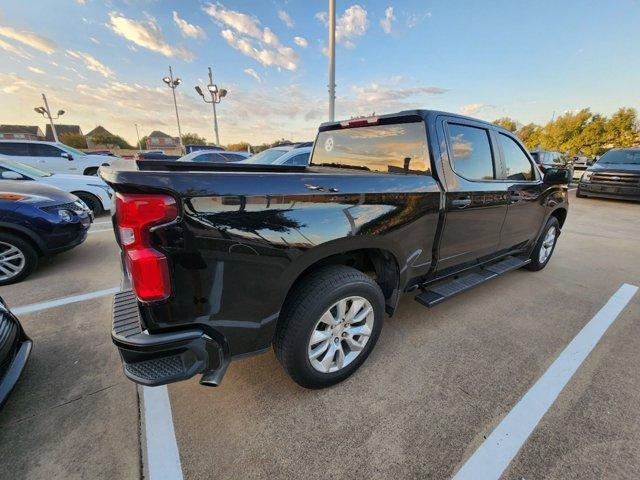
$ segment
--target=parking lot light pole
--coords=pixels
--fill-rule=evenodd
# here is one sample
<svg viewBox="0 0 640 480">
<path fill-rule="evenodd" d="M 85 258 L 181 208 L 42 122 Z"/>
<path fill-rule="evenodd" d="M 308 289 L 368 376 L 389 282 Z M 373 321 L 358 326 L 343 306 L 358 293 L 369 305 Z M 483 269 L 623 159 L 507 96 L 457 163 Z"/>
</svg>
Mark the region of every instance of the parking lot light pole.
<svg viewBox="0 0 640 480">
<path fill-rule="evenodd" d="M 177 122 L 178 131 L 179 135 L 179 143 L 181 151 L 184 153 L 179 116 L 176 97 L 175 90 L 181 83 L 181 78 L 173 78 L 172 68 L 173 67 L 169 66 L 169 76 L 162 79 L 172 90 L 174 104 Z"/>
<path fill-rule="evenodd" d="M 137 138 L 139 150 L 140 152 L 142 151 L 142 147 L 140 142 L 140 138 L 139 134 L 138 125 L 136 122 L 134 125 L 135 126 Z"/>
<path fill-rule="evenodd" d="M 332 122 L 335 120 L 335 24 L 336 26 L 335 17 L 335 9 L 336 7 L 335 0 L 329 0 L 329 76 L 329 121 Z"/>
<path fill-rule="evenodd" d="M 53 137 L 55 142 L 58 143 L 59 141 L 53 120 L 58 118 L 66 112 L 63 110 L 58 110 L 56 117 L 52 117 L 51 113 L 46 96 L 43 92 L 42 95 L 43 100 L 45 107 L 37 107 L 33 110 L 40 114 L 45 118 L 49 120 L 52 130 Z"/>
<path fill-rule="evenodd" d="M 196 92 L 200 95 L 205 103 L 210 103 L 212 104 L 214 119 L 214 125 L 215 141 L 216 145 L 220 145 L 218 125 L 217 119 L 216 104 L 221 102 L 222 98 L 226 96 L 228 92 L 226 89 L 222 88 L 219 89 L 217 85 L 213 83 L 213 76 L 211 67 L 208 67 L 209 84 L 206 86 L 211 96 L 211 100 L 207 100 L 202 90 L 199 86 L 195 87 Z"/>
</svg>

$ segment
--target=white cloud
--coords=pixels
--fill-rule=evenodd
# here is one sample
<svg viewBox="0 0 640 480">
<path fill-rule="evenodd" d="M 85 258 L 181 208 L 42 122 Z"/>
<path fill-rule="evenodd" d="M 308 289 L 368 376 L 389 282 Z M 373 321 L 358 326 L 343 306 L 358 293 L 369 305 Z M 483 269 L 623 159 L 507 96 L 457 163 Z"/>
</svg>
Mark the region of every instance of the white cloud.
<svg viewBox="0 0 640 480">
<path fill-rule="evenodd" d="M 11 27 L 0 26 L 0 35 L 17 41 L 37 50 L 41 51 L 50 55 L 57 49 L 57 45 L 52 41 L 40 35 L 30 31 L 24 30 L 17 30 Z"/>
<path fill-rule="evenodd" d="M 229 45 L 266 66 L 274 66 L 292 71 L 297 69 L 299 57 L 293 48 L 283 45 L 276 34 L 268 27 L 262 28 L 259 19 L 243 13 L 227 9 L 221 4 L 208 4 L 203 10 L 223 27 L 221 35 Z"/>
<path fill-rule="evenodd" d="M 98 40 L 94 37 L 89 37 L 90 41 L 96 44 L 100 45 L 100 41 Z"/>
<path fill-rule="evenodd" d="M 389 6 L 385 11 L 385 15 L 383 19 L 380 20 L 380 24 L 382 28 L 385 33 L 390 34 L 392 30 L 392 24 L 396 19 L 393 12 L 393 7 Z"/>
<path fill-rule="evenodd" d="M 422 95 L 440 95 L 446 93 L 446 89 L 440 87 L 430 86 L 400 87 L 386 87 L 374 82 L 364 86 L 353 86 L 352 89 L 356 94 L 356 99 L 365 104 L 372 105 L 391 104 L 395 102 L 401 101 L 411 97 Z"/>
<path fill-rule="evenodd" d="M 161 30 L 154 17 L 150 17 L 145 21 L 139 21 L 128 18 L 117 12 L 111 12 L 109 15 L 109 22 L 108 26 L 114 33 L 139 46 L 161 54 L 167 57 L 177 57 L 190 62 L 194 57 L 193 53 L 184 48 L 172 46 L 165 41 Z"/>
<path fill-rule="evenodd" d="M 258 73 L 253 69 L 251 68 L 246 68 L 245 70 L 244 68 L 244 73 L 250 76 L 256 80 L 261 83 L 262 80 Z"/>
<path fill-rule="evenodd" d="M 189 23 L 185 20 L 180 18 L 177 12 L 173 10 L 173 20 L 178 26 L 181 31 L 182 35 L 185 37 L 196 39 L 205 39 L 206 35 L 205 31 L 199 26 Z"/>
<path fill-rule="evenodd" d="M 369 23 L 367 16 L 367 11 L 361 5 L 356 4 L 347 8 L 343 14 L 336 19 L 336 42 L 350 49 L 355 48 L 354 38 L 362 36 L 366 33 Z M 318 12 L 315 16 L 318 20 L 328 27 L 328 16 L 326 12 Z"/>
<path fill-rule="evenodd" d="M 4 50 L 9 53 L 12 53 L 24 59 L 29 60 L 33 57 L 26 52 L 20 47 L 9 43 L 4 41 L 5 40 L 0 39 L 0 49 Z"/>
<path fill-rule="evenodd" d="M 66 53 L 71 57 L 82 61 L 85 65 L 88 70 L 94 71 L 98 73 L 107 78 L 113 77 L 114 73 L 110 68 L 103 64 L 94 57 L 88 53 L 79 51 L 71 50 L 67 50 Z"/>
<path fill-rule="evenodd" d="M 299 46 L 305 48 L 308 46 L 308 41 L 304 38 L 303 37 L 295 36 L 294 39 L 294 43 Z"/>
<path fill-rule="evenodd" d="M 76 4 L 77 2 L 80 5 L 84 5 L 82 6 L 86 5 L 86 0 L 76 0 Z"/>
<path fill-rule="evenodd" d="M 0 86 L 5 85 L 4 87 L 0 87 L 0 92 L 9 94 L 13 94 L 24 90 L 29 91 L 30 96 L 32 91 L 36 89 L 33 85 L 14 73 L 5 74 L 0 72 Z M 8 110 L 8 111 L 4 113 L 8 113 L 12 110 Z M 21 110 L 26 111 L 23 107 Z"/>
<path fill-rule="evenodd" d="M 43 74 L 45 74 L 45 72 L 37 67 L 30 66 L 26 68 L 31 71 L 31 72 L 42 75 Z"/>
<path fill-rule="evenodd" d="M 292 28 L 294 25 L 294 23 L 287 11 L 282 10 L 278 10 L 278 16 L 288 28 Z"/>
<path fill-rule="evenodd" d="M 467 104 L 460 107 L 460 110 L 462 114 L 467 115 L 473 115 L 477 113 L 479 111 L 485 108 L 492 108 L 495 106 L 482 103 L 470 103 L 472 104 Z"/>
<path fill-rule="evenodd" d="M 422 14 L 414 13 L 407 14 L 407 18 L 406 23 L 408 28 L 413 28 L 426 19 L 432 16 L 431 12 L 420 13 Z"/>
</svg>

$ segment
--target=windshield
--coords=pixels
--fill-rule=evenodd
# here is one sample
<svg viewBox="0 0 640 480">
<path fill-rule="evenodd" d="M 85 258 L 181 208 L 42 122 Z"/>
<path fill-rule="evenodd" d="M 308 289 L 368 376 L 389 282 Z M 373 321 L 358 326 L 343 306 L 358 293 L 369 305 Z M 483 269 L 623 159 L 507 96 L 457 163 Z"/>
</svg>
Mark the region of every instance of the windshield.
<svg viewBox="0 0 640 480">
<path fill-rule="evenodd" d="M 62 147 L 68 152 L 74 154 L 72 155 L 82 156 L 86 155 L 85 153 L 81 151 L 63 144 Z"/>
<path fill-rule="evenodd" d="M 272 164 L 289 150 L 270 149 L 259 153 L 252 157 L 241 161 L 241 163 L 262 164 Z"/>
<path fill-rule="evenodd" d="M 53 175 L 50 173 L 25 164 L 20 162 L 14 162 L 16 161 L 8 162 L 0 161 L 0 167 L 3 167 L 9 170 L 11 170 L 26 176 L 39 178 L 44 177 L 49 177 Z"/>
<path fill-rule="evenodd" d="M 640 164 L 640 149 L 631 149 L 629 150 L 611 150 L 605 153 L 597 162 L 599 164 Z"/>
</svg>

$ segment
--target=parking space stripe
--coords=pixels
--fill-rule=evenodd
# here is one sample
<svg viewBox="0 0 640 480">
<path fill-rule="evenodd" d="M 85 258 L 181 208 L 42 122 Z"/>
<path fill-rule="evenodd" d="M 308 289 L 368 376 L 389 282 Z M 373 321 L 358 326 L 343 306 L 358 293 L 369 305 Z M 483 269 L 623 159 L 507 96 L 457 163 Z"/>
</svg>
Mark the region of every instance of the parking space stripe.
<svg viewBox="0 0 640 480">
<path fill-rule="evenodd" d="M 90 234 L 94 233 L 113 232 L 114 232 L 113 228 L 105 228 L 107 229 L 102 228 L 104 229 L 90 229 L 88 233 Z"/>
<path fill-rule="evenodd" d="M 580 366 L 600 340 L 607 330 L 638 290 L 638 286 L 623 284 L 620 288 L 587 324 L 580 331 L 539 379 L 513 408 L 453 477 L 453 480 L 483 480 L 498 479 L 511 462 L 534 429 Z"/>
<path fill-rule="evenodd" d="M 144 456 L 144 477 L 150 480 L 183 480 L 182 469 L 175 434 L 168 391 L 166 386 L 154 387 L 143 386 L 142 391 L 142 408 L 143 412 L 142 419 L 144 423 L 142 430 L 144 434 L 143 442 Z"/>
<path fill-rule="evenodd" d="M 84 294 L 70 296 L 43 302 L 37 303 L 15 308 L 12 308 L 12 312 L 17 315 L 26 314 L 59 306 L 88 300 L 114 294 L 121 289 L 118 287 L 100 290 Z"/>
</svg>

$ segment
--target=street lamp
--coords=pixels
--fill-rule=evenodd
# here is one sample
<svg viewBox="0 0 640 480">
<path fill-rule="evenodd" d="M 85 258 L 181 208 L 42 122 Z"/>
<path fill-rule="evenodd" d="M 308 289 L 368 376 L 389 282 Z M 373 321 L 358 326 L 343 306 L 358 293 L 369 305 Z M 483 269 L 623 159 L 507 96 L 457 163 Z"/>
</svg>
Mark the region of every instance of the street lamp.
<svg viewBox="0 0 640 480">
<path fill-rule="evenodd" d="M 176 98 L 175 89 L 179 86 L 181 82 L 181 78 L 173 78 L 172 68 L 173 67 L 169 66 L 169 76 L 163 78 L 163 82 L 170 88 L 172 89 L 174 105 L 175 109 L 178 129 L 179 136 L 179 140 L 180 148 L 182 152 L 184 151 L 182 141 L 181 129 Z"/>
<path fill-rule="evenodd" d="M 206 86 L 209 92 L 212 100 L 207 100 L 200 86 L 195 86 L 195 90 L 202 98 L 205 103 L 211 103 L 213 108 L 214 122 L 214 129 L 216 141 L 216 145 L 220 146 L 219 136 L 216 107 L 216 104 L 220 103 L 222 98 L 226 96 L 228 92 L 226 89 L 222 88 L 219 89 L 217 85 L 213 83 L 212 67 L 208 67 L 209 84 Z"/>
<path fill-rule="evenodd" d="M 45 105 L 45 107 L 42 106 L 34 108 L 35 112 L 42 115 L 44 118 L 48 118 L 51 126 L 54 139 L 55 142 L 59 142 L 57 134 L 53 120 L 58 118 L 66 112 L 63 110 L 58 110 L 56 117 L 52 117 L 48 103 L 46 97 L 44 93 L 42 93 L 42 97 Z"/>
</svg>

